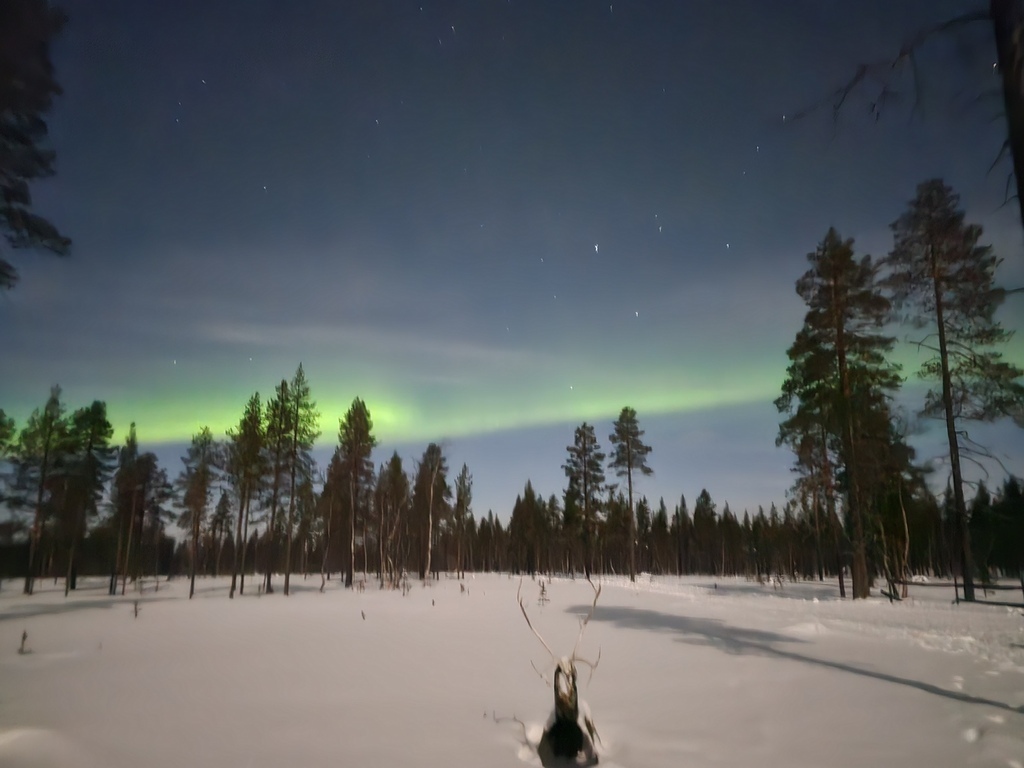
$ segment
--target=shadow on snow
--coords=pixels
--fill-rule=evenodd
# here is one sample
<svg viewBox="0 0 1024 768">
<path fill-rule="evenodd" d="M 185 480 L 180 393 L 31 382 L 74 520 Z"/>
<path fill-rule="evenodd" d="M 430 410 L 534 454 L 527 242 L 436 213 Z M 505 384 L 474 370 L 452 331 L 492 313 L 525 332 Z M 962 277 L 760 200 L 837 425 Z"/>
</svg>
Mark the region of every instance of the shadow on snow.
<svg viewBox="0 0 1024 768">
<path fill-rule="evenodd" d="M 932 684 L 860 667 L 847 663 L 816 658 L 790 649 L 775 647 L 775 643 L 804 644 L 804 640 L 772 632 L 733 626 L 718 620 L 669 614 L 651 610 L 616 606 L 600 606 L 590 621 L 604 621 L 628 629 L 678 633 L 677 642 L 716 648 L 731 654 L 756 654 L 823 667 L 912 688 L 934 695 L 965 703 L 984 705 L 1016 713 L 1024 713 L 1024 705 L 1015 707 L 1006 703 L 971 695 L 960 691 L 948 690 Z M 566 608 L 566 613 L 577 615 L 588 613 L 590 606 L 577 605 Z"/>
</svg>

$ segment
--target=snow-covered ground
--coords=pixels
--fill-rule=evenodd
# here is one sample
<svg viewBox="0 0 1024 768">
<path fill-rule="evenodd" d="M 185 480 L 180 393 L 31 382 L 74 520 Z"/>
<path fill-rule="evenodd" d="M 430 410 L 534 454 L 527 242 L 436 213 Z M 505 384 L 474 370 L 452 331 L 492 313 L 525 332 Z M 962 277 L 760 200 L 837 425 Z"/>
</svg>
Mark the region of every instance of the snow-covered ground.
<svg viewBox="0 0 1024 768">
<path fill-rule="evenodd" d="M 184 578 L 117 599 L 107 597 L 105 580 L 88 580 L 67 600 L 61 587 L 44 582 L 33 597 L 23 597 L 17 582 L 5 582 L 0 593 L 0 766 L 236 766 L 241 767 L 388 766 L 496 768 L 540 763 L 531 747 L 552 707 L 552 692 L 530 666 L 550 671 L 548 655 L 526 625 L 516 602 L 518 578 L 490 575 L 440 581 L 401 592 L 345 591 L 333 580 L 321 595 L 318 577 L 293 580 L 293 595 L 227 597 L 227 579 L 203 579 L 192 602 Z M 915 587 L 908 602 L 838 601 L 834 584 L 789 584 L 781 590 L 741 580 L 644 578 L 635 585 L 605 578 L 597 609 L 580 645 L 580 656 L 602 659 L 588 687 L 586 667 L 580 667 L 581 695 L 590 705 L 602 743 L 601 765 L 637 768 L 717 766 L 856 767 L 1024 766 L 1024 616 L 1016 609 L 951 604 L 950 591 Z M 542 604 L 539 583 L 526 578 L 522 590 L 533 623 L 556 653 L 570 653 L 594 593 L 586 582 L 554 579 Z M 18 652 L 24 630 L 29 653 Z"/>
</svg>

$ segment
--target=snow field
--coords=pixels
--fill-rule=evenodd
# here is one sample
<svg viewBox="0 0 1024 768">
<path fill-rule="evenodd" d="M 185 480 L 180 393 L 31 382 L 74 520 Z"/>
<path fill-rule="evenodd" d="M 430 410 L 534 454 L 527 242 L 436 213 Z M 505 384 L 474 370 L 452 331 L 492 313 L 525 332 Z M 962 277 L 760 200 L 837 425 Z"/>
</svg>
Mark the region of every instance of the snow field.
<svg viewBox="0 0 1024 768">
<path fill-rule="evenodd" d="M 48 581 L 32 597 L 21 596 L 18 582 L 5 582 L 0 593 L 0 766 L 401 766 L 539 766 L 532 748 L 552 707 L 552 693 L 529 663 L 550 674 L 551 662 L 515 604 L 519 578 L 489 574 L 458 580 L 449 578 L 401 592 L 346 591 L 333 579 L 321 595 L 318 577 L 292 579 L 293 595 L 274 594 L 227 599 L 228 579 L 203 579 L 192 602 L 184 578 L 111 599 L 104 580 L 88 580 L 68 599 Z M 633 586 L 623 579 L 605 579 L 597 609 L 579 647 L 580 656 L 601 661 L 588 686 L 588 668 L 580 666 L 580 692 L 591 708 L 602 742 L 601 765 L 641 768 L 757 765 L 761 767 L 899 765 L 903 768 L 954 766 L 1024 767 L 1024 618 L 1019 610 L 951 604 L 952 594 L 913 586 L 909 601 L 837 601 L 835 584 L 788 583 L 780 590 L 739 579 L 643 577 Z M 521 589 L 532 622 L 557 655 L 570 653 L 594 594 L 585 580 L 553 579 L 541 604 L 539 582 L 526 578 Z M 28 631 L 27 654 L 18 654 L 22 631 Z"/>
</svg>

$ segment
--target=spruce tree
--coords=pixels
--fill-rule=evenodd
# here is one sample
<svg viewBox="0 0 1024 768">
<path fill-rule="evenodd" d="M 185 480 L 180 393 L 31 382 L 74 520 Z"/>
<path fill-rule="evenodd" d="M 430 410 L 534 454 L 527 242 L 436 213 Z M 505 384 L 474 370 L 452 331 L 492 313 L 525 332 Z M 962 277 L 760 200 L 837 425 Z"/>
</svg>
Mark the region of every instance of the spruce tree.
<svg viewBox="0 0 1024 768">
<path fill-rule="evenodd" d="M 926 395 L 922 414 L 944 422 L 949 455 L 956 547 L 966 600 L 974 600 L 973 567 L 961 458 L 966 450 L 963 428 L 964 421 L 991 421 L 1005 415 L 1020 415 L 1024 406 L 1024 387 L 1021 383 L 1022 369 L 1002 359 L 999 349 L 1011 336 L 994 317 L 1006 293 L 994 285 L 995 270 L 1000 262 L 989 245 L 980 245 L 982 227 L 965 223 L 958 196 L 939 178 L 920 183 L 916 196 L 902 216 L 892 224 L 895 243 L 886 263 L 890 271 L 886 280 L 896 306 L 906 311 L 905 319 L 916 327 L 929 329 L 926 336 L 918 340 L 918 347 L 931 354 L 918 371 L 919 377 L 939 384 Z"/>
<path fill-rule="evenodd" d="M 583 510 L 584 572 L 589 579 L 593 568 L 593 539 L 596 532 L 596 515 L 599 504 L 598 497 L 605 479 L 603 467 L 605 455 L 600 449 L 593 427 L 585 422 L 574 431 L 574 444 L 567 447 L 568 457 L 563 469 L 571 485 L 575 485 Z"/>
<path fill-rule="evenodd" d="M 453 520 L 456 536 L 456 575 L 460 578 L 464 576 L 465 564 L 464 559 L 469 529 L 472 524 L 472 490 L 473 478 L 464 462 L 455 482 L 455 500 L 453 514 Z"/>
</svg>

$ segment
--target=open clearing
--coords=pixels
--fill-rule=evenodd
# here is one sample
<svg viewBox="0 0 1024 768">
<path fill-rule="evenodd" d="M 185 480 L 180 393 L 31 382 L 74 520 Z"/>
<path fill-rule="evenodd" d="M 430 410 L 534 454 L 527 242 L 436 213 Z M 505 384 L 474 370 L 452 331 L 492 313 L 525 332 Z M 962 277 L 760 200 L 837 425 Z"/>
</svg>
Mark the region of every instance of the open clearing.
<svg viewBox="0 0 1024 768">
<path fill-rule="evenodd" d="M 470 575 L 461 582 L 451 577 L 401 592 L 346 591 L 334 580 L 319 594 L 319 577 L 293 578 L 293 594 L 252 595 L 228 600 L 226 578 L 200 580 L 196 598 L 188 601 L 188 580 L 177 579 L 111 599 L 103 579 L 88 579 L 66 600 L 61 585 L 43 581 L 33 597 L 20 595 L 20 582 L 6 581 L 0 594 L 0 766 L 190 766 L 308 766 L 498 767 L 541 764 L 531 747 L 552 707 L 552 692 L 530 665 L 550 673 L 551 661 L 524 621 L 515 599 L 520 579 L 502 575 Z M 599 603 L 580 645 L 580 656 L 601 661 L 588 686 L 586 667 L 580 667 L 580 692 L 592 710 L 601 741 L 601 765 L 641 768 L 756 765 L 762 767 L 898 765 L 902 768 L 1024 767 L 1024 617 L 1019 609 L 951 604 L 952 593 L 916 587 L 908 601 L 838 601 L 834 584 L 787 583 L 781 591 L 740 579 L 643 577 L 634 586 L 621 579 L 603 579 Z M 594 594 L 585 580 L 552 579 L 541 601 L 539 582 L 526 577 L 521 590 L 533 623 L 556 653 L 570 653 Z M 24 631 L 28 653 L 18 653 Z"/>
</svg>

